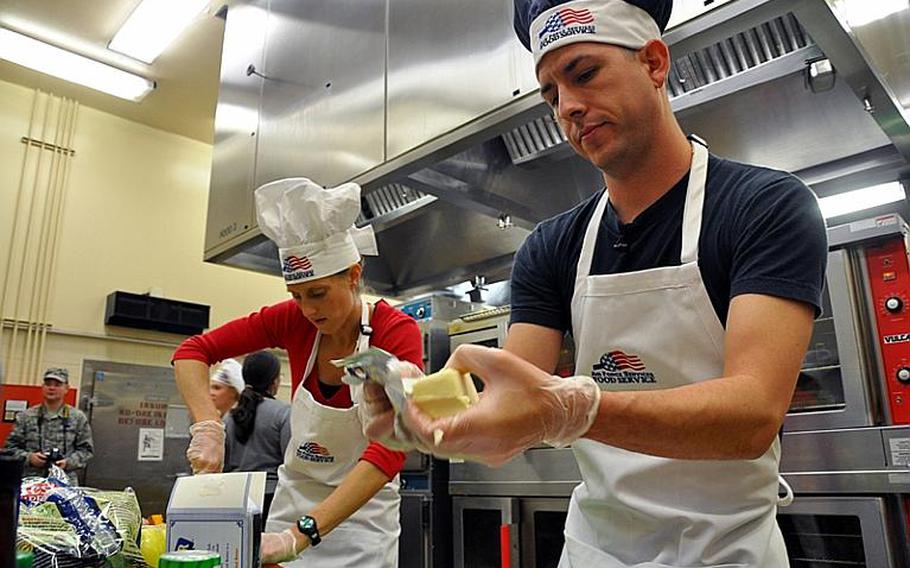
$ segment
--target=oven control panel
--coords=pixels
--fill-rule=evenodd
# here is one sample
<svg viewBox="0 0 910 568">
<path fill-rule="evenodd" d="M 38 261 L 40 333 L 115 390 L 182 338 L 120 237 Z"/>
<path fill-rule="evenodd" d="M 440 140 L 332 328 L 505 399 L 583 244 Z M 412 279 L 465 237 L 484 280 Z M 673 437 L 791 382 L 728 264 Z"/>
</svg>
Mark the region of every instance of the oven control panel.
<svg viewBox="0 0 910 568">
<path fill-rule="evenodd" d="M 894 238 L 876 246 L 865 249 L 870 286 L 876 314 L 876 323 L 885 376 L 886 388 L 892 424 L 910 424 L 910 265 L 906 246 L 903 238 Z"/>
</svg>

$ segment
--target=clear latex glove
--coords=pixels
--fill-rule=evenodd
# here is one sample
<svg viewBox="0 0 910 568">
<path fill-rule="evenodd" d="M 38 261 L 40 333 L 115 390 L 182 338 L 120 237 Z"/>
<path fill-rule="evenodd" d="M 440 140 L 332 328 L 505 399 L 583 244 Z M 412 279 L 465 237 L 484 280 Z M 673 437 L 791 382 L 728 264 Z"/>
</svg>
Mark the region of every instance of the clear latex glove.
<svg viewBox="0 0 910 568">
<path fill-rule="evenodd" d="M 205 473 L 217 473 L 222 471 L 224 456 L 225 432 L 223 423 L 219 420 L 204 420 L 190 425 L 191 440 L 186 452 L 186 456 L 192 468 L 194 474 Z"/>
<path fill-rule="evenodd" d="M 569 445 L 588 431 L 597 415 L 601 391 L 591 377 L 564 378 L 550 375 L 524 360 L 506 351 L 466 344 L 456 349 L 445 366 L 481 377 L 485 386 L 478 403 L 454 416 L 433 420 L 409 401 L 403 414 L 404 422 L 420 446 L 428 447 L 435 456 L 466 459 L 490 465 L 501 465 L 529 447 L 542 443 L 558 447 Z"/>
<path fill-rule="evenodd" d="M 360 406 L 360 416 L 363 426 L 363 432 L 367 437 L 380 443 L 390 449 L 401 451 L 410 451 L 417 447 L 412 436 L 400 419 L 396 430 L 396 414 L 395 409 L 384 386 L 372 381 L 368 381 L 363 384 L 363 402 Z M 400 361 L 396 362 L 401 381 L 418 380 L 424 376 L 423 371 L 417 366 L 407 361 Z"/>
<path fill-rule="evenodd" d="M 277 564 L 294 560 L 299 554 L 296 545 L 297 541 L 291 529 L 287 529 L 278 533 L 262 533 L 260 542 L 261 558 L 261 564 Z"/>
</svg>

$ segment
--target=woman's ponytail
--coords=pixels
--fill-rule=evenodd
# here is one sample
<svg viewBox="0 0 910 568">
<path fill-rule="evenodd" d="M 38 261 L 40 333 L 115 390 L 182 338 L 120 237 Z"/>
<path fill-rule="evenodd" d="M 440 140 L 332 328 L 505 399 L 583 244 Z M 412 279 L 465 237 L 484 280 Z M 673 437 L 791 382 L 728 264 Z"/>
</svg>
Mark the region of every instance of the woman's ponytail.
<svg viewBox="0 0 910 568">
<path fill-rule="evenodd" d="M 272 385 L 280 373 L 281 368 L 280 363 L 276 356 L 266 351 L 259 351 L 246 356 L 243 365 L 243 376 L 246 386 L 242 392 L 237 405 L 230 413 L 236 425 L 235 436 L 239 442 L 245 443 L 252 434 L 259 404 L 266 398 L 273 398 L 270 391 Z"/>
</svg>

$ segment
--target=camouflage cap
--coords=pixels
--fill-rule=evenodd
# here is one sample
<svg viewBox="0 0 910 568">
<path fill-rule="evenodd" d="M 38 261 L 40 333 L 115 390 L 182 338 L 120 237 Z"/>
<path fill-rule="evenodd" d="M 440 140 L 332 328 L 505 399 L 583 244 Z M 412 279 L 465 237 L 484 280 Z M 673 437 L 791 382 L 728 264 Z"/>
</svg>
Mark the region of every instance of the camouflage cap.
<svg viewBox="0 0 910 568">
<path fill-rule="evenodd" d="M 67 369 L 63 368 L 59 368 L 51 367 L 46 370 L 43 376 L 43 380 L 56 380 L 63 383 L 68 384 L 68 380 L 69 374 Z"/>
</svg>

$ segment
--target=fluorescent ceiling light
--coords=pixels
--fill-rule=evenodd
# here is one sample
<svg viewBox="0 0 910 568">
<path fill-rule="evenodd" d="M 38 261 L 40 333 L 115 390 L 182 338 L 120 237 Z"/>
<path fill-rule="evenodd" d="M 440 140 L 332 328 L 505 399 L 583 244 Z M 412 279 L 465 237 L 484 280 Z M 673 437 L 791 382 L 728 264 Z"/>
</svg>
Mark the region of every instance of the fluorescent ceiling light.
<svg viewBox="0 0 910 568">
<path fill-rule="evenodd" d="M 842 4 L 844 16 L 851 27 L 858 26 L 862 26 L 881 19 L 901 11 L 910 9 L 910 1 L 906 0 L 843 0 Z"/>
<path fill-rule="evenodd" d="M 830 218 L 906 199 L 905 192 L 900 182 L 892 182 L 884 184 L 846 192 L 840 194 L 829 196 L 819 199 L 819 203 L 824 218 Z"/>
<path fill-rule="evenodd" d="M 56 47 L 9 30 L 0 28 L 0 58 L 22 66 L 125 99 L 138 101 L 155 88 L 154 82 L 139 76 Z"/>
<path fill-rule="evenodd" d="M 167 47 L 193 20 L 207 5 L 210 0 L 143 0 L 122 26 L 109 44 L 107 48 L 147 63 L 152 63 Z"/>
</svg>

